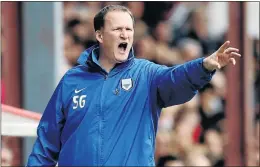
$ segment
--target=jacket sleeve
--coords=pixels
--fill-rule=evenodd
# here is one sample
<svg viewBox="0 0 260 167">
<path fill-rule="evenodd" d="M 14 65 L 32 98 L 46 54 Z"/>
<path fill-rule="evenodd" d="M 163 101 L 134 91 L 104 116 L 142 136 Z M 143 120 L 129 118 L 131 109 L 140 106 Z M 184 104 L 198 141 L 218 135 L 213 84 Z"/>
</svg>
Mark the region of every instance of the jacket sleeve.
<svg viewBox="0 0 260 167">
<path fill-rule="evenodd" d="M 37 138 L 32 150 L 32 152 L 29 157 L 28 160 L 27 166 L 54 166 L 56 165 L 60 150 L 61 146 L 60 138 L 61 132 L 65 122 L 64 113 L 63 115 L 62 94 L 63 77 L 62 79 L 56 88 L 43 114 L 37 129 Z"/>
<path fill-rule="evenodd" d="M 191 61 L 184 64 L 171 67 L 169 67 L 158 65 L 154 65 L 154 73 L 152 81 L 152 85 L 154 92 L 156 96 L 157 103 L 161 107 L 166 107 L 181 104 L 186 102 L 192 99 L 196 94 L 200 88 L 201 88 L 210 81 L 215 71 L 210 72 L 204 68 L 203 63 L 204 58 L 200 58 Z"/>
</svg>

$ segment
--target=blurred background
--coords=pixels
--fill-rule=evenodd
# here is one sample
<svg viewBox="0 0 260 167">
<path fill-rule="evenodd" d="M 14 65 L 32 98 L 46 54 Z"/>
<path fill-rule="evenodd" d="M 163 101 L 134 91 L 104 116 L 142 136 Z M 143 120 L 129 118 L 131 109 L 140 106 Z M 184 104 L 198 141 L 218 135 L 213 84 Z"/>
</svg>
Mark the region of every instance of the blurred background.
<svg viewBox="0 0 260 167">
<path fill-rule="evenodd" d="M 239 48 L 243 57 L 237 61 L 237 66 L 229 65 L 216 73 L 211 82 L 207 85 L 188 103 L 163 109 L 159 123 L 156 141 L 155 161 L 157 166 L 259 166 L 259 133 L 260 129 L 259 112 L 260 82 L 259 77 L 260 55 L 259 32 L 259 2 L 107 2 L 73 2 L 1 2 L 1 130 L 1 158 L 3 166 L 25 166 L 35 140 L 37 124 L 57 84 L 66 71 L 77 64 L 76 61 L 82 51 L 96 43 L 93 24 L 94 15 L 103 7 L 109 4 L 119 4 L 127 6 L 132 12 L 136 20 L 134 48 L 136 58 L 141 58 L 169 66 L 180 64 L 196 58 L 207 56 L 215 51 L 226 40 L 230 40 L 232 46 Z"/>
</svg>

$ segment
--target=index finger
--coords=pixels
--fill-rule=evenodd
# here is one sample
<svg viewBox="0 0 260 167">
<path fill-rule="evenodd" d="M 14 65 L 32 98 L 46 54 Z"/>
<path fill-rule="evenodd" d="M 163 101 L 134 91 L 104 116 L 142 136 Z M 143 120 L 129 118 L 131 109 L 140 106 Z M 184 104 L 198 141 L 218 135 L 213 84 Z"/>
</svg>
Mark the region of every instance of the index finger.
<svg viewBox="0 0 260 167">
<path fill-rule="evenodd" d="M 224 50 L 227 49 L 229 47 L 230 41 L 226 41 L 218 50 L 222 52 L 226 51 Z"/>
</svg>

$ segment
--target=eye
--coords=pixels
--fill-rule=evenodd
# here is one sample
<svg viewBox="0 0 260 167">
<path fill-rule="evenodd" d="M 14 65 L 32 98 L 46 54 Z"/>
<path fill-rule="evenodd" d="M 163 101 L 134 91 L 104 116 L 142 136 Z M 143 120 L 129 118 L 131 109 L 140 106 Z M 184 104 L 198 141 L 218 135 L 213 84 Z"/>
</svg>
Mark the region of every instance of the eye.
<svg viewBox="0 0 260 167">
<path fill-rule="evenodd" d="M 126 28 L 127 31 L 132 31 L 132 28 Z"/>
<path fill-rule="evenodd" d="M 115 28 L 114 31 L 119 31 L 121 29 L 119 28 Z"/>
</svg>

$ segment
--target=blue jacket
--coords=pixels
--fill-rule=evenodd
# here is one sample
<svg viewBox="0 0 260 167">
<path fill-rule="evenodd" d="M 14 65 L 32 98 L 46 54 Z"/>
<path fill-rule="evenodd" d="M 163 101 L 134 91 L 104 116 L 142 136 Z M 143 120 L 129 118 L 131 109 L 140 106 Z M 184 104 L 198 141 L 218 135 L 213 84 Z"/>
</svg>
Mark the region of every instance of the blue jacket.
<svg viewBox="0 0 260 167">
<path fill-rule="evenodd" d="M 82 53 L 78 60 L 79 65 L 69 70 L 63 77 L 58 85 L 47 106 L 40 121 L 37 131 L 38 136 L 28 160 L 28 166 L 53 166 L 58 162 L 59 166 L 155 166 L 154 159 L 155 141 L 159 116 L 162 108 L 187 102 L 193 97 L 202 86 L 209 82 L 213 74 L 209 72 L 202 66 L 203 58 L 197 59 L 178 66 L 170 67 L 155 64 L 146 60 L 134 58 L 133 51 L 130 52 L 128 60 L 126 62 L 116 65 L 108 74 L 100 66 L 97 59 L 98 46 L 93 46 Z"/>
</svg>

